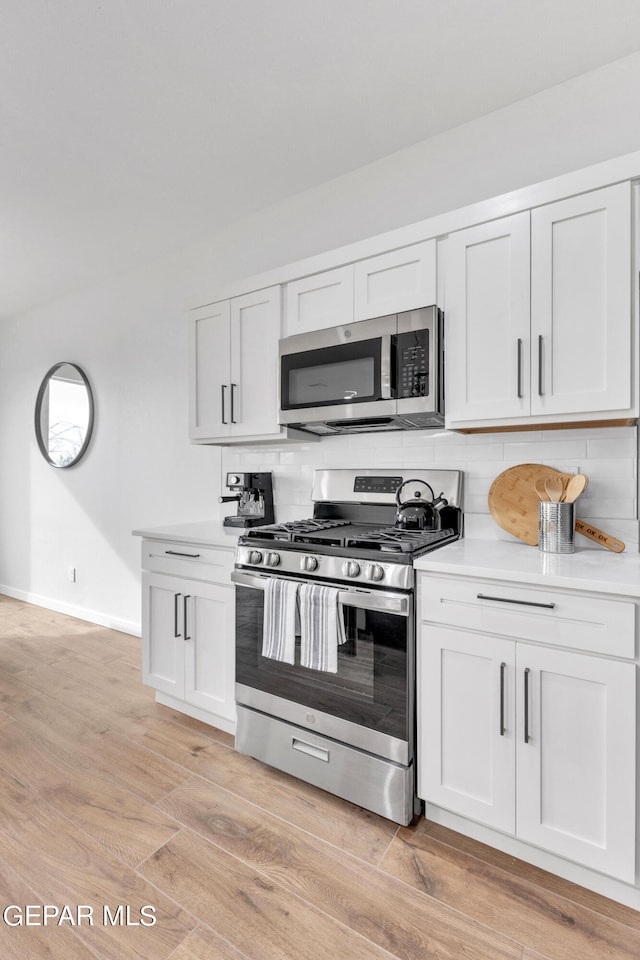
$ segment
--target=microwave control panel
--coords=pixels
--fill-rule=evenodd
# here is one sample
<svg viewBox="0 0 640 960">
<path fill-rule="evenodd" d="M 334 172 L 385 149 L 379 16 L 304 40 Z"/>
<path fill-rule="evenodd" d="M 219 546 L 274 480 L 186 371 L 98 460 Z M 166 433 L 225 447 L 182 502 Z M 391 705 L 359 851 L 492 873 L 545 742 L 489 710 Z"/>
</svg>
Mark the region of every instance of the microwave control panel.
<svg viewBox="0 0 640 960">
<path fill-rule="evenodd" d="M 426 397 L 429 393 L 429 332 L 426 328 L 396 335 L 397 385 L 397 395 L 399 399 L 419 397 Z"/>
</svg>

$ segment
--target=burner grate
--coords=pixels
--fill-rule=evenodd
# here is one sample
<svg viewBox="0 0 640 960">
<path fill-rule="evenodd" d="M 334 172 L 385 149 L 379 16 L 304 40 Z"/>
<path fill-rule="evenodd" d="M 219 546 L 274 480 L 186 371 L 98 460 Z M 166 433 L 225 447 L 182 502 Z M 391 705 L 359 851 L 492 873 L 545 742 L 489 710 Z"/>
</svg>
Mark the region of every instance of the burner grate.
<svg viewBox="0 0 640 960">
<path fill-rule="evenodd" d="M 292 541 L 298 536 L 348 525 L 349 520 L 323 519 L 311 519 L 297 520 L 260 527 L 247 531 L 246 537 L 254 538 L 275 539 Z"/>
<path fill-rule="evenodd" d="M 416 531 L 402 530 L 390 527 L 378 529 L 354 538 L 348 539 L 346 546 L 351 547 L 365 547 L 385 552 L 404 553 L 411 553 L 436 544 L 455 535 L 455 531 L 451 529 L 439 530 L 420 530 Z"/>
</svg>

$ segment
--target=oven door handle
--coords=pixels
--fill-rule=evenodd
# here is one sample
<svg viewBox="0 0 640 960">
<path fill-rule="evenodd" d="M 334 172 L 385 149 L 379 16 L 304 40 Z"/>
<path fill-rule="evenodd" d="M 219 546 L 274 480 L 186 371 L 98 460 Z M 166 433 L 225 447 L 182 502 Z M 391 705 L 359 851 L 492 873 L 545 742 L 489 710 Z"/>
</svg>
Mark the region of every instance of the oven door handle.
<svg viewBox="0 0 640 960">
<path fill-rule="evenodd" d="M 375 610 L 409 618 L 411 606 L 410 597 L 404 594 L 398 594 L 381 591 L 353 590 L 339 590 L 338 601 L 342 606 L 348 606 L 368 610 Z M 231 574 L 232 583 L 261 590 L 265 590 L 265 584 L 269 576 L 252 574 L 241 570 L 234 569 Z M 300 583 L 308 583 L 309 581 L 296 578 L 288 578 Z M 332 584 L 323 583 L 322 585 L 332 586 Z"/>
</svg>

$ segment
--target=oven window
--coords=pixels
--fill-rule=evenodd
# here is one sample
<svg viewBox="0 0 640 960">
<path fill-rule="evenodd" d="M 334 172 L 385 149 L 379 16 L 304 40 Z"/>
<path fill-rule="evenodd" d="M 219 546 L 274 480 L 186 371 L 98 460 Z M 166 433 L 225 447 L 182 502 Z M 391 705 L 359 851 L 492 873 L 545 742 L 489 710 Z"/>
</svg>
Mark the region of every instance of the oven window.
<svg viewBox="0 0 640 960">
<path fill-rule="evenodd" d="M 370 401 L 380 399 L 381 386 L 380 365 L 381 341 L 379 338 L 285 355 L 281 359 L 281 404 L 283 409 L 309 408 Z"/>
<path fill-rule="evenodd" d="M 334 674 L 300 667 L 299 639 L 296 645 L 296 665 L 291 665 L 261 656 L 264 594 L 262 590 L 236 585 L 236 680 L 240 683 L 401 739 L 408 739 L 408 618 L 387 613 L 348 607 L 343 607 L 347 642 L 338 648 L 338 672 Z"/>
</svg>

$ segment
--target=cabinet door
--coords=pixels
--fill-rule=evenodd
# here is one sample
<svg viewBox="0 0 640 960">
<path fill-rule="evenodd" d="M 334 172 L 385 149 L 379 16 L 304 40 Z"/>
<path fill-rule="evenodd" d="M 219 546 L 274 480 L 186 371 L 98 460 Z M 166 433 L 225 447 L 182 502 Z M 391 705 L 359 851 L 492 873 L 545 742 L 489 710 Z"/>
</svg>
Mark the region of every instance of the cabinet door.
<svg viewBox="0 0 640 960">
<path fill-rule="evenodd" d="M 517 645 L 517 677 L 519 700 L 517 724 L 517 837 L 631 884 L 635 878 L 636 665 L 535 646 Z"/>
<path fill-rule="evenodd" d="M 142 573 L 142 678 L 144 683 L 173 696 L 182 699 L 184 695 L 184 579 L 152 573 Z"/>
<path fill-rule="evenodd" d="M 424 624 L 418 654 L 418 740 L 417 765 L 418 795 L 425 800 L 503 831 L 513 833 L 515 829 L 515 730 L 514 641 Z"/>
<path fill-rule="evenodd" d="M 278 378 L 278 344 L 281 320 L 281 295 L 279 287 L 273 287 L 231 300 L 231 374 L 229 388 L 229 414 L 231 434 L 235 437 L 248 436 L 254 434 L 277 434 L 280 428 L 277 422 L 278 408 L 277 384 Z"/>
<path fill-rule="evenodd" d="M 235 597 L 233 587 L 185 581 L 184 589 L 187 593 L 184 647 L 185 665 L 185 687 L 184 698 L 187 702 L 217 715 L 231 720 L 235 720 L 234 687 L 234 645 Z"/>
<path fill-rule="evenodd" d="M 630 292 L 631 256 L 631 203 L 630 184 L 624 183 L 539 208 L 532 212 L 532 414 L 622 410 L 631 406 L 631 315 Z"/>
<path fill-rule="evenodd" d="M 419 308 L 436 304 L 436 240 L 429 240 L 358 262 L 354 266 L 354 317 L 356 321 Z"/>
<path fill-rule="evenodd" d="M 528 415 L 530 408 L 529 356 L 530 310 L 530 213 L 524 212 L 452 234 L 445 244 L 446 326 L 446 397 L 447 423 L 480 419 L 485 420 Z"/>
<path fill-rule="evenodd" d="M 227 436 L 230 431 L 229 401 L 230 365 L 230 302 L 226 300 L 192 311 L 189 321 L 190 325 L 189 348 L 189 436 L 194 440 Z"/>
<path fill-rule="evenodd" d="M 331 327 L 354 322 L 353 264 L 343 267 L 290 282 L 286 286 L 286 306 L 285 335 L 288 336 L 313 330 Z"/>
</svg>

